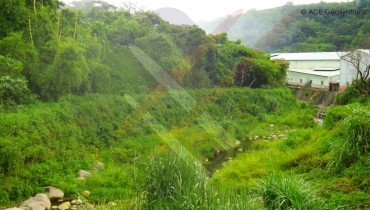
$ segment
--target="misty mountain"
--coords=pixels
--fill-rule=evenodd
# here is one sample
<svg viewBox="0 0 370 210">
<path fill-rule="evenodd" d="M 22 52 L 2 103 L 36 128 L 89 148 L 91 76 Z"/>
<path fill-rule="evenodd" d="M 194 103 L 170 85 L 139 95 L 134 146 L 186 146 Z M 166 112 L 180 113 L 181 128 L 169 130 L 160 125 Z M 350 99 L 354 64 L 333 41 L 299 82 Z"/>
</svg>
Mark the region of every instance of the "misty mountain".
<svg viewBox="0 0 370 210">
<path fill-rule="evenodd" d="M 244 13 L 235 24 L 227 33 L 230 38 L 235 40 L 240 39 L 242 43 L 248 46 L 270 52 L 295 52 L 299 51 L 303 52 L 314 51 L 334 51 L 352 48 L 366 48 L 370 47 L 370 1 L 368 0 L 340 3 L 328 3 L 322 2 L 317 4 L 301 5 L 294 5 L 290 3 L 280 7 L 264 10 L 250 10 Z M 211 33 L 226 17 L 209 22 L 199 22 L 198 25 L 208 32 L 206 33 Z"/>
</svg>

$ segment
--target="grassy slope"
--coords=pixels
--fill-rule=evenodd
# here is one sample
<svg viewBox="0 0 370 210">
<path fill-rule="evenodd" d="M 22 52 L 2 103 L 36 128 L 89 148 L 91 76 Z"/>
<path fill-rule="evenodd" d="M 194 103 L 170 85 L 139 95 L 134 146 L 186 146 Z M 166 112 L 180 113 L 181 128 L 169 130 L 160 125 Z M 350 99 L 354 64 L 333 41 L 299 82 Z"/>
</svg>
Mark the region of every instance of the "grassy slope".
<svg viewBox="0 0 370 210">
<path fill-rule="evenodd" d="M 168 94 L 158 92 L 151 94 L 147 97 L 140 96 L 136 97 L 140 104 L 139 108 L 133 109 L 127 102 L 123 96 L 113 96 L 91 95 L 80 97 L 67 97 L 56 103 L 42 103 L 21 108 L 17 111 L 1 114 L 0 129 L 0 157 L 1 176 L 5 181 L 0 189 L 1 203 L 20 200 L 42 190 L 43 186 L 54 185 L 66 191 L 67 195 L 72 195 L 86 188 L 92 190 L 92 200 L 110 200 L 129 196 L 131 190 L 135 190 L 133 165 L 138 162 L 137 158 L 143 159 L 156 150 L 162 150 L 168 147 L 158 137 L 143 119 L 143 114 L 148 112 L 187 148 L 192 151 L 196 157 L 203 159 L 212 158 L 214 151 L 220 150 L 227 139 L 234 144 L 234 140 L 247 141 L 246 134 L 250 128 L 256 125 L 270 115 L 280 114 L 288 109 L 298 109 L 298 105 L 288 89 L 264 90 L 238 89 L 216 89 L 214 90 L 188 91 L 193 97 L 199 101 L 192 111 L 188 113 Z M 74 178 L 79 169 L 91 169 L 95 161 L 103 161 L 107 166 L 107 170 L 89 181 L 82 183 L 77 182 Z M 209 133 L 196 123 L 201 113 L 205 113 L 226 129 Z M 213 126 L 211 122 L 206 126 Z M 260 120 L 253 119 L 258 116 Z M 120 193 L 114 193 L 117 189 Z"/>
<path fill-rule="evenodd" d="M 0 131 L 0 176 L 5 182 L 0 186 L 1 204 L 6 204 L 9 200 L 18 201 L 42 190 L 44 186 L 53 185 L 64 190 L 68 196 L 74 197 L 86 189 L 91 191 L 90 202 L 105 202 L 120 200 L 123 207 L 129 207 L 140 186 L 139 179 L 142 174 L 149 156 L 168 150 L 168 145 L 153 130 L 145 119 L 146 113 L 150 113 L 156 120 L 154 124 L 163 126 L 162 132 L 171 135 L 209 170 L 218 170 L 210 180 L 218 188 L 242 189 L 255 186 L 256 181 L 271 174 L 278 174 L 305 177 L 318 191 L 317 195 L 327 199 L 335 205 L 349 205 L 361 208 L 366 206 L 369 198 L 368 179 L 361 178 L 369 176 L 369 165 L 368 156 L 363 156 L 354 164 L 334 174 L 327 171 L 326 167 L 330 161 L 331 143 L 342 127 L 319 127 L 312 121 L 316 110 L 305 104 L 298 103 L 288 89 L 257 90 L 233 88 L 235 89 L 187 90 L 197 102 L 191 111 L 184 110 L 172 97 L 183 93 L 175 91 L 171 94 L 159 92 L 154 92 L 149 95 L 134 95 L 139 104 L 137 108 L 131 107 L 123 96 L 112 96 L 92 95 L 81 97 L 67 97 L 56 103 L 34 105 L 22 108 L 16 112 L 1 114 Z M 106 164 L 106 169 L 83 182 L 79 182 L 75 178 L 79 169 L 91 169 L 95 161 L 101 161 Z"/>
<path fill-rule="evenodd" d="M 250 150 L 245 153 L 240 155 L 234 160 L 230 161 L 219 171 L 212 177 L 212 181 L 221 188 L 230 187 L 234 189 L 242 189 L 246 187 L 252 188 L 259 187 L 256 183 L 259 179 L 270 175 L 293 176 L 303 177 L 311 183 L 315 187 L 317 191 L 316 195 L 326 199 L 329 209 L 339 208 L 352 209 L 366 209 L 370 207 L 369 180 L 368 178 L 370 174 L 369 166 L 369 154 L 364 154 L 348 166 L 342 166 L 333 170 L 331 165 L 333 160 L 340 149 L 336 145 L 345 136 L 347 123 L 345 119 L 352 115 L 354 119 L 359 118 L 364 127 L 363 133 L 369 132 L 369 112 L 363 116 L 355 116 L 355 109 L 370 110 L 370 106 L 354 104 L 336 108 L 329 113 L 325 127 L 316 126 L 288 131 L 286 138 L 275 140 L 271 140 L 264 138 L 254 142 Z M 365 138 L 369 138 L 369 134 L 365 134 Z M 275 123 L 278 128 L 280 123 Z"/>
</svg>

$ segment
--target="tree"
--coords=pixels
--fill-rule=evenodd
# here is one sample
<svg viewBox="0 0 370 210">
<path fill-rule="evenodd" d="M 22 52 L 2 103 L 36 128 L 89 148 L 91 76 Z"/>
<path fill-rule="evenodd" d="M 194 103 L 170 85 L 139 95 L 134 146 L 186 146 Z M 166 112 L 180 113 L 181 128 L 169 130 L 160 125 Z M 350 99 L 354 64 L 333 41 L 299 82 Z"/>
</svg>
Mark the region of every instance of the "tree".
<svg viewBox="0 0 370 210">
<path fill-rule="evenodd" d="M 355 90 L 359 91 L 362 93 L 367 95 L 370 94 L 370 81 L 369 77 L 370 73 L 370 56 L 369 52 L 361 50 L 353 50 L 346 55 L 341 57 L 345 62 L 349 64 L 350 68 L 349 67 L 350 71 L 354 71 L 356 75 L 356 77 L 354 81 L 353 80 Z"/>
<path fill-rule="evenodd" d="M 78 45 L 75 41 L 71 39 L 67 39 L 66 41 L 59 44 L 56 55 L 54 61 L 48 70 L 46 78 L 44 84 L 45 84 L 44 89 L 49 92 L 46 94 L 53 99 L 57 99 L 61 96 L 70 93 L 79 94 L 83 94 L 86 90 L 85 86 L 86 86 L 89 70 L 88 66 L 85 59 L 84 53 L 84 49 Z"/>
<path fill-rule="evenodd" d="M 368 52 L 364 52 L 361 50 L 354 50 L 341 58 L 355 68 L 353 68 L 352 69 L 354 70 L 356 74 L 356 80 L 359 80 L 365 83 L 369 76 L 370 55 Z"/>
<path fill-rule="evenodd" d="M 10 76 L 6 75 L 8 76 L 0 76 L 0 105 L 11 106 L 30 103 L 34 100 L 34 97 L 29 89 L 28 90 L 27 84 L 27 80 L 23 77 L 18 77 Z"/>
<path fill-rule="evenodd" d="M 14 0 L 1 0 L 0 3 L 0 38 L 4 37 L 8 35 L 13 32 L 17 32 L 18 31 L 23 30 L 27 27 L 28 21 L 28 19 L 27 14 L 28 14 L 26 5 L 24 1 Z"/>
<path fill-rule="evenodd" d="M 12 58 L 6 57 L 0 55 L 0 105 L 10 106 L 24 104 L 32 102 L 34 98 L 27 86 L 27 80 L 22 76 L 23 66 L 22 62 Z"/>
<path fill-rule="evenodd" d="M 152 32 L 143 37 L 136 40 L 137 45 L 162 67 L 165 71 L 169 72 L 173 71 L 178 65 L 180 65 L 183 58 L 179 50 L 173 41 L 168 35 Z"/>
<path fill-rule="evenodd" d="M 283 61 L 271 61 L 265 56 L 261 54 L 255 57 L 246 57 L 241 60 L 236 66 L 235 81 L 236 84 L 242 87 L 245 86 L 256 88 L 263 86 L 276 86 L 283 85 L 284 81 L 285 81 L 286 73 L 288 66 L 287 62 Z"/>
</svg>

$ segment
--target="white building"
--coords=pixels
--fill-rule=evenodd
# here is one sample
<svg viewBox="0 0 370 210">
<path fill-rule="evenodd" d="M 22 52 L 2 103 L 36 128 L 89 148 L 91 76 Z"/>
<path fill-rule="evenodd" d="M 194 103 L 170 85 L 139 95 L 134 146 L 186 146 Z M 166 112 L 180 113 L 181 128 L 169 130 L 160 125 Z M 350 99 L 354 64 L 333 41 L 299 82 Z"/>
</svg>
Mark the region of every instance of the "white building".
<svg viewBox="0 0 370 210">
<path fill-rule="evenodd" d="M 346 86 L 352 83 L 354 79 L 358 78 L 357 77 L 357 72 L 358 72 L 355 66 L 359 66 L 358 67 L 360 71 L 361 69 L 362 73 L 365 73 L 366 69 L 370 64 L 370 50 L 359 49 L 352 52 L 347 53 L 341 57 L 340 66 L 341 66 L 340 71 L 340 86 Z"/>
<path fill-rule="evenodd" d="M 287 75 L 287 84 L 291 85 L 302 86 L 308 86 L 316 88 L 321 88 L 325 89 L 329 88 L 330 83 L 339 83 L 340 77 L 341 56 L 345 53 L 339 52 L 319 52 L 315 53 L 279 53 L 271 55 L 271 59 L 283 59 L 289 62 L 289 67 Z"/>
</svg>

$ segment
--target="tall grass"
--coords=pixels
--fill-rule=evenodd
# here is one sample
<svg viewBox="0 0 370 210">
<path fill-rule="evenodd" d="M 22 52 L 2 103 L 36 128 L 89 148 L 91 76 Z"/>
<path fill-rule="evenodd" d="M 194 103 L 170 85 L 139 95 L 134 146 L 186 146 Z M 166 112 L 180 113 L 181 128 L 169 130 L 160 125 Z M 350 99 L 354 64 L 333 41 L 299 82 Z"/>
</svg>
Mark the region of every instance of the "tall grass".
<svg viewBox="0 0 370 210">
<path fill-rule="evenodd" d="M 265 207 L 269 209 L 325 209 L 322 201 L 315 197 L 313 191 L 307 182 L 300 178 L 292 177 L 288 177 L 276 176 L 272 175 L 259 182 L 259 188 L 256 190 L 261 194 Z"/>
<path fill-rule="evenodd" d="M 370 149 L 369 142 L 370 144 L 370 111 L 364 108 L 356 107 L 358 108 L 349 109 L 349 113 L 348 117 L 343 120 L 338 126 L 339 131 L 334 142 L 332 144 L 332 150 L 331 161 L 329 165 L 331 169 L 338 170 L 342 168 L 343 166 L 347 167 L 354 163 L 364 154 L 368 153 Z"/>
<path fill-rule="evenodd" d="M 215 209 L 260 209 L 258 202 L 252 203 L 247 191 L 237 194 L 232 191 L 226 191 L 216 192 L 213 187 L 209 184 L 205 170 L 197 163 L 179 158 L 176 154 L 170 153 L 165 154 L 152 157 L 148 163 L 141 180 L 142 185 L 141 190 L 136 199 L 133 208 L 138 209 Z"/>
<path fill-rule="evenodd" d="M 170 153 L 171 154 L 154 156 L 150 159 L 143 177 L 141 194 L 143 197 L 140 207 L 142 209 L 155 209 L 159 208 L 170 209 L 192 209 L 203 208 L 207 205 L 209 192 L 208 194 L 207 187 L 208 179 L 205 172 L 199 164 L 178 158 L 176 154 Z"/>
</svg>

